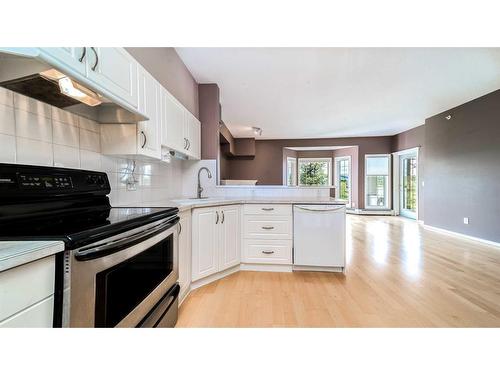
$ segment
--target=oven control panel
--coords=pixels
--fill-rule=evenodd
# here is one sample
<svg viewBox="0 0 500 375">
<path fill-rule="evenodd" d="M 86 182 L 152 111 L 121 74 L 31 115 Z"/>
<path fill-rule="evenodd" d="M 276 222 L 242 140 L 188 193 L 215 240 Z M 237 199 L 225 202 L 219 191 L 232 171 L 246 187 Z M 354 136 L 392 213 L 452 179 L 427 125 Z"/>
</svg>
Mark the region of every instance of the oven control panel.
<svg viewBox="0 0 500 375">
<path fill-rule="evenodd" d="M 68 176 L 45 176 L 41 175 L 19 174 L 19 183 L 22 188 L 35 189 L 69 189 L 73 188 L 72 178 Z"/>
</svg>

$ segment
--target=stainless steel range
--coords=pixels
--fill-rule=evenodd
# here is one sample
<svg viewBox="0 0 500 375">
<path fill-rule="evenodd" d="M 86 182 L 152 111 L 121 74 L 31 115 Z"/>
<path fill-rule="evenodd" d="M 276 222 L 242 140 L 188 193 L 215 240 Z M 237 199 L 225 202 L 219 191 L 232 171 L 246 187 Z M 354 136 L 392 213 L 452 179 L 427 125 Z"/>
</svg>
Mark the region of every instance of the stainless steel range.
<svg viewBox="0 0 500 375">
<path fill-rule="evenodd" d="M 57 257 L 57 269 L 54 326 L 71 327 L 163 327 L 175 325 L 177 317 L 178 275 L 178 209 L 169 207 L 111 207 L 107 196 L 111 190 L 106 173 L 61 168 L 0 164 L 0 240 L 60 240 L 65 242 L 65 251 Z"/>
</svg>

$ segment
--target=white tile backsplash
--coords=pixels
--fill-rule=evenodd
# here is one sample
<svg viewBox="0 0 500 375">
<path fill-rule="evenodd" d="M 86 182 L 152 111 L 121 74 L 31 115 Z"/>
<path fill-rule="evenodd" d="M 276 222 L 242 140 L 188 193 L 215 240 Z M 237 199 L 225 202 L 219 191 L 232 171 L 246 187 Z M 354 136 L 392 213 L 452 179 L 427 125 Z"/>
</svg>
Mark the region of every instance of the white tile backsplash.
<svg viewBox="0 0 500 375">
<path fill-rule="evenodd" d="M 52 123 L 51 119 L 46 117 L 22 110 L 17 109 L 15 110 L 16 132 L 16 136 L 47 142 L 52 142 Z"/>
<path fill-rule="evenodd" d="M 97 152 L 90 151 L 82 149 L 80 149 L 80 167 L 83 169 L 100 171 L 101 169 L 101 154 Z"/>
<path fill-rule="evenodd" d="M 79 134 L 80 128 L 76 127 L 69 124 L 53 120 L 52 122 L 53 126 L 53 143 L 55 144 L 74 147 L 78 149 L 80 144 L 79 140 L 80 136 Z"/>
<path fill-rule="evenodd" d="M 84 118 L 85 117 L 80 117 L 79 120 L 79 127 L 86 130 L 98 133 L 100 132 L 99 124 L 96 122 L 92 120 Z"/>
<path fill-rule="evenodd" d="M 16 158 L 16 138 L 10 135 L 0 134 L 0 163 L 14 163 Z"/>
<path fill-rule="evenodd" d="M 52 107 L 48 104 L 20 94 L 13 92 L 14 100 L 14 107 L 18 109 L 44 117 L 51 119 L 52 115 Z"/>
<path fill-rule="evenodd" d="M 8 106 L 0 103 L 0 134 L 15 135 L 15 122 L 14 111 L 13 107 Z"/>
<path fill-rule="evenodd" d="M 6 105 L 12 107 L 14 106 L 13 99 L 13 92 L 4 88 L 0 87 L 0 104 Z"/>
<path fill-rule="evenodd" d="M 56 107 L 52 107 L 52 117 L 53 121 L 55 121 L 66 124 L 72 125 L 78 127 L 79 123 L 79 116 L 70 112 L 62 110 L 62 109 Z"/>
<path fill-rule="evenodd" d="M 100 137 L 99 133 L 92 132 L 84 129 L 79 128 L 80 134 L 80 148 L 86 150 L 96 152 L 100 152 Z"/>
<path fill-rule="evenodd" d="M 29 164 L 36 165 L 53 166 L 53 144 L 47 142 L 25 138 L 17 137 L 16 140 L 16 149 L 17 153 L 16 158 L 16 162 L 20 164 Z"/>
<path fill-rule="evenodd" d="M 80 168 L 80 153 L 78 148 L 55 144 L 53 145 L 54 157 L 54 166 L 58 167 L 75 168 Z"/>
</svg>

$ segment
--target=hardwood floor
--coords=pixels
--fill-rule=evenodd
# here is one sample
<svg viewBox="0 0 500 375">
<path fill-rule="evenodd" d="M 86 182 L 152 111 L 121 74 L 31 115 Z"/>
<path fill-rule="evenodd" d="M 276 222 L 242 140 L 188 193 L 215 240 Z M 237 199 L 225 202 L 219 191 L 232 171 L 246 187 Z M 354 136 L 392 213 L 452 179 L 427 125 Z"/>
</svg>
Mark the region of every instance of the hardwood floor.
<svg viewBox="0 0 500 375">
<path fill-rule="evenodd" d="M 347 226 L 347 254 L 348 262 L 346 274 L 315 273 L 311 272 L 277 273 L 242 271 L 191 292 L 181 307 L 177 327 L 500 327 L 500 249 L 430 231 L 413 221 L 396 217 L 372 217 L 348 215 Z"/>
</svg>

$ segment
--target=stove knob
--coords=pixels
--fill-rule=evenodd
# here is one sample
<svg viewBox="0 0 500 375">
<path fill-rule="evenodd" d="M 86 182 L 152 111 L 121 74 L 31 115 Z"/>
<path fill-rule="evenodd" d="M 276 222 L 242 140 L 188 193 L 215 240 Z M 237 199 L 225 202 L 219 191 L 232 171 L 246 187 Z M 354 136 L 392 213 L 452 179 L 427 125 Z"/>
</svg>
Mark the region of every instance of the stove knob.
<svg viewBox="0 0 500 375">
<path fill-rule="evenodd" d="M 95 176 L 88 175 L 86 179 L 87 184 L 94 184 L 95 182 L 94 183 L 94 179 L 93 177 Z"/>
<path fill-rule="evenodd" d="M 97 183 L 100 185 L 104 185 L 105 183 L 105 181 L 103 177 L 101 176 L 99 176 L 97 180 Z"/>
</svg>

